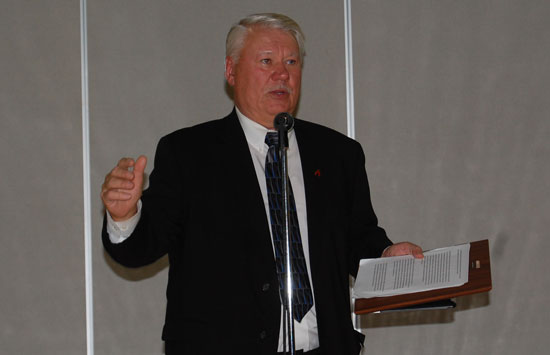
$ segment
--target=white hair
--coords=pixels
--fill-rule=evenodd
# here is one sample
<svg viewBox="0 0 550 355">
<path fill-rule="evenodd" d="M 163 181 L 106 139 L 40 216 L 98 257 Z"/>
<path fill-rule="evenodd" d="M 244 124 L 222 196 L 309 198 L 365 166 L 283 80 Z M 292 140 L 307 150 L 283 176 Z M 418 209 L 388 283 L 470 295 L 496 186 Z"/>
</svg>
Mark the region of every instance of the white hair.
<svg viewBox="0 0 550 355">
<path fill-rule="evenodd" d="M 303 59 L 305 55 L 305 37 L 299 25 L 292 19 L 284 15 L 275 13 L 262 13 L 247 16 L 232 26 L 228 33 L 226 40 L 226 56 L 231 57 L 235 63 L 237 63 L 244 43 L 248 34 L 255 25 L 260 27 L 283 30 L 293 36 L 297 43 L 299 50 L 300 63 L 303 63 Z"/>
</svg>

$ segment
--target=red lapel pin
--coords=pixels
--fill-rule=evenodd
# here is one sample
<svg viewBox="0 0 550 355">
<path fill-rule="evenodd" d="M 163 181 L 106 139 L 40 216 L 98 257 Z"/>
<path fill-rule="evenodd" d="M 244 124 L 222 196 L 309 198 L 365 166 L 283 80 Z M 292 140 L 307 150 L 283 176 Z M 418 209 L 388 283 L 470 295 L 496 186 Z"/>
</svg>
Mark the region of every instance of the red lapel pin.
<svg viewBox="0 0 550 355">
<path fill-rule="evenodd" d="M 314 174 L 316 177 L 320 177 L 321 175 L 321 173 L 320 169 L 317 169 L 314 173 Z"/>
</svg>

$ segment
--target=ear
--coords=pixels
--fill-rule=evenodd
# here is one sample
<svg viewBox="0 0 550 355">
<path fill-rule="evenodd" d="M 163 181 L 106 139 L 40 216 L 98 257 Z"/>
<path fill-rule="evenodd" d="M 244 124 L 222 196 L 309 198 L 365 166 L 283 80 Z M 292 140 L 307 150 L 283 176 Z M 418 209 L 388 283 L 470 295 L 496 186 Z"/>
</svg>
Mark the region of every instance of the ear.
<svg viewBox="0 0 550 355">
<path fill-rule="evenodd" d="M 225 72 L 224 74 L 227 82 L 230 86 L 234 86 L 235 84 L 235 68 L 236 64 L 235 64 L 233 59 L 229 56 L 227 56 L 225 60 Z"/>
</svg>

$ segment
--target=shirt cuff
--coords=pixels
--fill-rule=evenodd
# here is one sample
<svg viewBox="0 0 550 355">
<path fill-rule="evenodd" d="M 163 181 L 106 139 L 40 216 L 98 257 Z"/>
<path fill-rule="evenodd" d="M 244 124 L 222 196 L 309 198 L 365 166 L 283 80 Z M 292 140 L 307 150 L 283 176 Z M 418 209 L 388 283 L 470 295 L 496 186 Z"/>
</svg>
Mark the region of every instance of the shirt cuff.
<svg viewBox="0 0 550 355">
<path fill-rule="evenodd" d="M 136 227 L 140 219 L 141 215 L 142 202 L 138 199 L 137 208 L 137 213 L 129 219 L 122 221 L 114 221 L 108 211 L 106 211 L 107 219 L 107 232 L 109 236 L 111 243 L 116 244 L 122 243 L 124 241 L 132 234 Z"/>
</svg>

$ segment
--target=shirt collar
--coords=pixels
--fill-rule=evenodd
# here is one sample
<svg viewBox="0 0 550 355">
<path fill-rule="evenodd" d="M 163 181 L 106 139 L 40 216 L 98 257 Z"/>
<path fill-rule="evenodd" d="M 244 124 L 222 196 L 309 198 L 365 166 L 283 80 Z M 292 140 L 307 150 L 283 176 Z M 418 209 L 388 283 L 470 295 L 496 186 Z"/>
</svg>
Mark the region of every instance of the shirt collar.
<svg viewBox="0 0 550 355">
<path fill-rule="evenodd" d="M 256 149 L 261 151 L 266 150 L 267 152 L 267 146 L 265 143 L 265 137 L 268 132 L 276 132 L 273 130 L 269 130 L 263 126 L 244 115 L 240 111 L 237 107 L 235 107 L 238 118 L 245 135 L 247 142 Z M 289 150 L 291 150 L 295 141 L 293 128 L 288 132 L 289 142 Z"/>
</svg>

